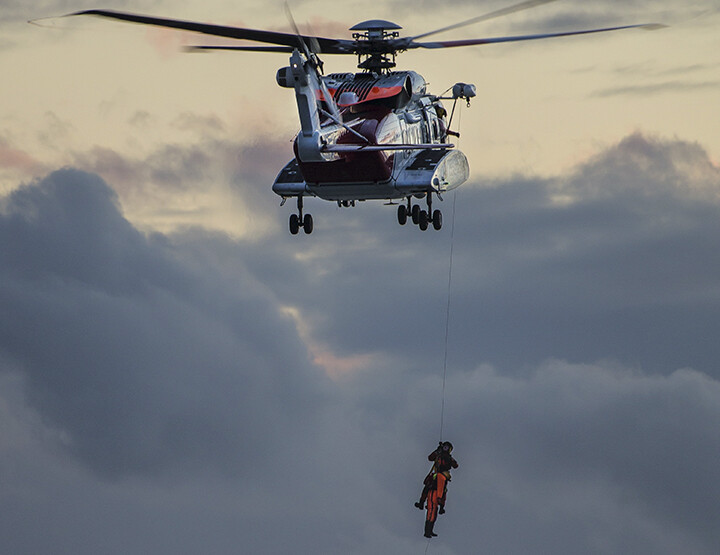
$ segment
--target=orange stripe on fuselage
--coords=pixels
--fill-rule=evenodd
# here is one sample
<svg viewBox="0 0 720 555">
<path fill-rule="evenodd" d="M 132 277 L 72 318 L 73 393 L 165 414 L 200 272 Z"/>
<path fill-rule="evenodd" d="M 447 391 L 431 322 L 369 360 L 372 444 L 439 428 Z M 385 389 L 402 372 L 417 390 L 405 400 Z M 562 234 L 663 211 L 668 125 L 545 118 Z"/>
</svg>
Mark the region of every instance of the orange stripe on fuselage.
<svg viewBox="0 0 720 555">
<path fill-rule="evenodd" d="M 400 93 L 403 89 L 403 87 L 399 86 L 381 87 L 373 86 L 366 98 L 366 101 L 384 98 L 389 98 L 395 96 Z"/>
<path fill-rule="evenodd" d="M 386 98 L 391 98 L 401 93 L 404 87 L 400 86 L 391 86 L 383 87 L 373 86 L 368 92 L 366 97 L 358 101 L 356 104 L 360 104 L 364 102 Z M 316 90 L 317 98 L 321 101 L 326 101 L 324 94 L 322 90 Z M 328 91 L 333 98 L 336 96 L 337 89 L 328 88 Z M 352 88 L 350 88 L 348 92 L 352 92 Z"/>
</svg>

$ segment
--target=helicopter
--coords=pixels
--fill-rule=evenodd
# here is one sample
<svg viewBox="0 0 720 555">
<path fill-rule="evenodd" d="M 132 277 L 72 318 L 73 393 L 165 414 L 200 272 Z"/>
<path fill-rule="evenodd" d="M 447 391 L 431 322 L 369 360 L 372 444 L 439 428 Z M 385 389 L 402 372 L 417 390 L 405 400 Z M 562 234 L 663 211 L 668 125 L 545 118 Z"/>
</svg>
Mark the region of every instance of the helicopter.
<svg viewBox="0 0 720 555">
<path fill-rule="evenodd" d="M 297 211 L 289 216 L 289 231 L 296 236 L 301 228 L 309 235 L 314 227 L 312 215 L 304 211 L 304 197 L 314 197 L 335 202 L 341 207 L 350 207 L 367 200 L 385 200 L 389 204 L 397 204 L 397 221 L 402 226 L 410 220 L 422 230 L 442 228 L 442 211 L 433 208 L 433 199 L 462 185 L 469 178 L 469 164 L 466 156 L 449 141 L 460 134 L 450 129 L 457 104 L 462 99 L 468 106 L 477 93 L 474 84 L 459 82 L 440 95 L 428 93 L 426 80 L 418 73 L 410 70 L 396 71 L 396 55 L 411 49 L 438 49 L 541 39 L 606 32 L 634 28 L 652 30 L 664 27 L 658 24 L 638 24 L 574 31 L 447 41 L 425 41 L 427 37 L 548 3 L 555 0 L 528 0 L 422 34 L 402 37 L 396 23 L 379 19 L 363 21 L 350 28 L 352 39 L 338 39 L 301 34 L 286 4 L 287 15 L 295 33 L 268 31 L 154 17 L 115 11 L 94 9 L 75 12 L 69 16 L 94 16 L 141 24 L 191 31 L 212 36 L 261 42 L 266 45 L 192 46 L 189 50 L 215 50 L 290 54 L 289 65 L 277 70 L 276 81 L 279 86 L 294 90 L 301 127 L 293 143 L 294 156 L 277 174 L 271 189 L 281 198 L 281 207 L 289 199 L 296 198 Z M 357 56 L 357 72 L 325 74 L 320 54 Z M 449 117 L 443 101 L 453 101 Z M 426 202 L 424 208 L 413 199 Z"/>
</svg>

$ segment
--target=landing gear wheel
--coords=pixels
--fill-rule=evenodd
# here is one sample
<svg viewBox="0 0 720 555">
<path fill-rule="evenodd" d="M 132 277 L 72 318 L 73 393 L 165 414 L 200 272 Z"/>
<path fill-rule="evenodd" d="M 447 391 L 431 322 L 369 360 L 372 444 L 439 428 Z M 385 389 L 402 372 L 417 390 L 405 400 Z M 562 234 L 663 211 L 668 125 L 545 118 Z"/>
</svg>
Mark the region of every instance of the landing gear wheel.
<svg viewBox="0 0 720 555">
<path fill-rule="evenodd" d="M 305 214 L 304 216 L 303 223 L 303 227 L 305 234 L 309 234 L 312 233 L 313 227 L 313 220 L 311 215 L 309 214 Z"/>
<path fill-rule="evenodd" d="M 404 204 L 400 204 L 398 207 L 397 214 L 398 223 L 401 225 L 405 225 L 406 224 L 408 215 L 407 208 Z"/>
<path fill-rule="evenodd" d="M 299 220 L 298 215 L 294 214 L 291 214 L 289 220 L 289 225 L 290 233 L 294 235 L 298 234 L 299 230 Z"/>
<path fill-rule="evenodd" d="M 413 223 L 413 224 L 417 225 L 419 223 L 420 207 L 419 205 L 414 205 L 411 210 L 411 215 Z"/>
<path fill-rule="evenodd" d="M 418 221 L 419 228 L 423 231 L 427 230 L 429 221 L 428 220 L 428 214 L 425 210 L 421 210 L 419 214 Z"/>
<path fill-rule="evenodd" d="M 432 223 L 435 230 L 440 230 L 442 227 L 442 214 L 440 210 L 436 210 L 433 212 L 432 219 Z"/>
</svg>

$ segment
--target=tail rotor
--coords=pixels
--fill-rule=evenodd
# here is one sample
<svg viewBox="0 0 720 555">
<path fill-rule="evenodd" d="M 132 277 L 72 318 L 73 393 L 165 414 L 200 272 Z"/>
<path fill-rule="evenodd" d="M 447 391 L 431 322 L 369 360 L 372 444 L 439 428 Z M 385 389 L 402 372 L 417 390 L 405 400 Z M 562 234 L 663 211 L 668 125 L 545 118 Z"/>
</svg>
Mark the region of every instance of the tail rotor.
<svg viewBox="0 0 720 555">
<path fill-rule="evenodd" d="M 316 37 L 312 36 L 308 37 L 309 41 L 304 40 L 295 21 L 289 6 L 286 1 L 285 6 L 286 15 L 297 37 L 298 42 L 307 60 L 307 64 L 312 68 L 323 96 L 323 100 L 329 109 L 330 113 L 326 113 L 334 122 L 338 123 L 342 122 L 340 111 L 334 99 L 322 77 L 324 65 L 318 54 L 321 50 L 320 44 Z"/>
</svg>

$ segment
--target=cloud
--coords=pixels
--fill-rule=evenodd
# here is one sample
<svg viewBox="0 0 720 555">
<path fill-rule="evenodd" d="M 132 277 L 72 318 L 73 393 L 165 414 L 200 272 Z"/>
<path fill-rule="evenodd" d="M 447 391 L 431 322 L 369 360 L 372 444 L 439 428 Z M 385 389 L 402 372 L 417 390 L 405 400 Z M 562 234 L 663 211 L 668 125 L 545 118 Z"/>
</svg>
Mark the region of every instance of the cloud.
<svg viewBox="0 0 720 555">
<path fill-rule="evenodd" d="M 603 89 L 594 93 L 592 96 L 599 97 L 604 97 L 628 95 L 641 96 L 646 97 L 654 94 L 663 93 L 685 92 L 689 91 L 710 89 L 711 90 L 720 88 L 720 82 L 716 81 L 691 82 L 683 81 L 663 81 L 645 85 L 617 87 Z"/>
<path fill-rule="evenodd" d="M 651 376 L 607 363 L 576 365 L 550 360 L 522 378 L 510 378 L 487 366 L 453 378 L 447 392 L 453 429 L 465 430 L 469 437 L 454 437 L 461 466 L 456 474 L 450 495 L 455 495 L 454 512 L 474 511 L 479 517 L 477 537 L 497 551 L 516 553 L 532 551 L 573 552 L 710 553 L 718 538 L 713 523 L 719 515 L 715 504 L 717 479 L 712 453 L 718 446 L 714 429 L 720 417 L 718 381 L 691 370 L 679 370 L 666 377 Z M 508 519 L 520 533 L 511 537 Z M 472 468 L 461 464 L 470 459 Z M 468 480 L 467 471 L 477 480 Z"/>
<path fill-rule="evenodd" d="M 74 165 L 86 171 L 97 173 L 113 184 L 128 212 L 139 224 L 167 232 L 190 226 L 206 225 L 239 236 L 265 235 L 272 224 L 267 214 L 275 212 L 278 198 L 268 192 L 278 171 L 285 165 L 292 154 L 288 145 L 270 137 L 247 143 L 228 138 L 222 123 L 214 117 L 187 116 L 179 117 L 175 125 L 193 136 L 194 140 L 188 143 L 181 142 L 162 144 L 138 155 L 131 155 L 112 148 L 98 147 L 73 154 Z M 143 125 L 142 115 L 134 124 Z"/>
<path fill-rule="evenodd" d="M 589 4 L 554 2 L 532 7 L 515 13 L 500 17 L 453 32 L 463 37 L 476 36 L 487 36 L 488 31 L 494 37 L 498 28 L 522 28 L 527 32 L 559 31 L 572 29 L 595 28 L 614 25 L 632 24 L 637 21 L 628 21 L 627 17 L 642 14 L 657 14 L 661 9 L 666 13 L 686 13 L 686 8 L 679 9 L 676 2 L 647 2 L 643 1 L 619 3 L 613 0 Z M 443 15 L 447 25 L 457 23 L 513 5 L 515 2 L 497 2 L 481 7 L 472 0 L 458 0 L 446 5 Z M 422 4 L 425 14 L 429 10 L 437 11 L 438 4 L 424 0 L 420 2 L 402 1 L 394 2 L 391 9 L 399 15 L 407 15 L 408 10 L 417 8 L 418 4 Z M 437 25 L 433 28 L 441 28 L 445 25 Z"/>
<path fill-rule="evenodd" d="M 542 179 L 522 176 L 468 185 L 439 203 L 447 225 L 440 233 L 396 225 L 394 208 L 368 202 L 350 210 L 312 199 L 305 204 L 317 219 L 313 235 L 291 237 L 284 228 L 244 240 L 199 227 L 168 234 L 140 232 L 122 213 L 118 195 L 98 175 L 74 169 L 60 170 L 5 197 L 0 212 L 0 414 L 5 425 L 0 441 L 0 473 L 13 477 L 2 498 L 2 536 L 17 552 L 227 552 L 240 546 L 260 552 L 415 553 L 424 548 L 421 513 L 413 507 L 439 430 L 452 203 L 456 207 L 444 437 L 453 441 L 460 467 L 453 475 L 446 514 L 437 526 L 444 552 L 473 553 L 480 544 L 492 552 L 523 553 L 539 549 L 555 553 L 712 553 L 717 543 L 717 453 L 720 398 L 714 330 L 718 328 L 718 170 L 700 145 L 635 133 L 602 151 L 567 174 Z M 157 158 L 180 176 L 185 156 Z M 273 207 L 271 217 L 284 221 L 289 210 Z"/>
<path fill-rule="evenodd" d="M 40 170 L 43 166 L 41 162 L 25 151 L 14 147 L 6 140 L 0 137 L 0 167 L 5 172 L 19 173 L 25 176 L 30 175 Z"/>
<path fill-rule="evenodd" d="M 548 360 L 525 377 L 511 378 L 486 365 L 448 378 L 445 438 L 453 440 L 461 467 L 453 473 L 446 513 L 437 526 L 444 551 L 455 553 L 471 552 L 479 544 L 502 553 L 524 553 L 538 549 L 560 553 L 630 551 L 636 553 L 712 553 L 717 541 L 717 471 L 712 461 L 717 448 L 720 393 L 718 382 L 692 370 L 680 370 L 667 377 L 652 376 L 608 363 L 577 365 Z M 12 545 L 39 547 L 51 539 L 59 552 L 69 552 L 79 535 L 90 552 L 99 545 L 142 551 L 150 546 L 161 552 L 173 552 L 176 543 L 185 549 L 221 553 L 239 543 L 265 553 L 294 549 L 360 553 L 390 547 L 395 553 L 413 553 L 422 548 L 422 514 L 410 505 L 418 496 L 437 422 L 440 381 L 406 373 L 399 375 L 375 373 L 350 382 L 336 403 L 323 403 L 316 408 L 323 415 L 312 428 L 322 441 L 291 442 L 271 460 L 232 481 L 200 472 L 185 474 L 182 481 L 125 479 L 120 483 L 98 481 L 74 469 L 67 459 L 50 450 L 37 419 L 22 408 L 14 387 L 2 387 L 13 430 L 31 439 L 4 451 L 3 464 L 32 455 L 10 490 L 19 503 L 4 522 Z M 32 523 L 49 518 L 63 525 L 50 536 L 32 533 Z M 38 514 L 31 495 L 44 501 L 54 494 L 65 501 Z M 382 472 L 367 471 L 375 457 L 383 459 Z"/>
<path fill-rule="evenodd" d="M 51 423 L 68 434 L 70 450 L 99 472 L 111 475 L 151 472 L 208 459 L 227 471 L 237 471 L 243 444 L 263 441 L 253 422 L 259 417 L 258 406 L 270 407 L 266 386 L 278 379 L 281 411 L 305 410 L 292 400 L 299 390 L 308 401 L 315 394 L 312 387 L 295 389 L 311 366 L 295 362 L 304 355 L 291 322 L 266 303 L 272 295 L 254 278 L 236 281 L 232 290 L 212 293 L 213 285 L 204 281 L 201 267 L 182 266 L 171 257 L 172 247 L 163 238 L 142 236 L 119 212 L 115 194 L 96 176 L 68 169 L 55 172 L 38 184 L 15 191 L 6 201 L 0 226 L 2 271 L 3 339 L 2 352 L 20 367 L 27 381 L 28 401 Z M 264 358 L 272 349 L 275 362 L 268 366 Z M 272 343 L 275 333 L 284 338 L 282 346 Z M 262 367 L 262 383 L 255 381 Z"/>
<path fill-rule="evenodd" d="M 593 93 L 591 97 L 607 97 L 624 95 L 649 97 L 654 94 L 671 93 L 680 93 L 688 91 L 698 91 L 718 89 L 720 82 L 711 79 L 710 75 L 716 74 L 716 64 L 688 64 L 672 67 L 660 68 L 655 61 L 647 61 L 643 63 L 631 64 L 614 68 L 611 73 L 626 80 L 629 75 L 634 80 L 641 79 L 646 83 L 642 85 L 606 87 Z M 582 71 L 597 71 L 598 68 L 594 67 Z"/>
<path fill-rule="evenodd" d="M 665 141 L 635 133 L 577 168 L 573 173 L 548 179 L 518 177 L 467 186 L 457 191 L 453 281 L 451 291 L 451 362 L 472 367 L 478 360 L 514 367 L 551 358 L 581 361 L 609 357 L 667 373 L 687 365 L 716 376 L 718 352 L 708 334 L 718 326 L 717 283 L 720 264 L 715 243 L 718 236 L 720 173 L 700 145 L 679 141 Z M 345 356 L 369 354 L 392 356 L 401 344 L 408 350 L 402 357 L 420 372 L 435 372 L 442 347 L 447 290 L 452 195 L 446 195 L 444 202 L 435 204 L 444 211 L 446 226 L 440 233 L 419 233 L 417 228 L 396 226 L 393 208 L 367 203 L 352 209 L 338 209 L 311 198 L 305 208 L 315 216 L 315 233 L 282 247 L 296 261 L 292 272 L 279 272 L 268 278 L 274 291 L 303 291 L 302 317 L 314 334 Z M 286 305 L 298 306 L 292 295 L 287 296 Z"/>
</svg>

